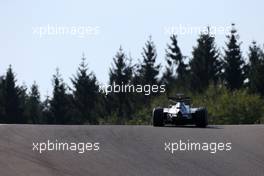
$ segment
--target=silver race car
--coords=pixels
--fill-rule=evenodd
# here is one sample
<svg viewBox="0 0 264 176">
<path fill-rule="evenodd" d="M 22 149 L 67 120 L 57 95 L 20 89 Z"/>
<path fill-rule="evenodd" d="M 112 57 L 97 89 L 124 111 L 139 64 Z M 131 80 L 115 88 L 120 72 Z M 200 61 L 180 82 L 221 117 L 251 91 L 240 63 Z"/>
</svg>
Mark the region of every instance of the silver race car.
<svg viewBox="0 0 264 176">
<path fill-rule="evenodd" d="M 165 124 L 184 125 L 190 124 L 194 124 L 198 127 L 206 127 L 208 124 L 207 109 L 203 107 L 191 107 L 190 102 L 191 104 L 191 100 L 190 97 L 186 97 L 182 94 L 177 94 L 177 96 L 175 97 L 169 97 L 169 100 L 174 103 L 167 108 L 163 108 L 159 107 L 153 109 L 152 117 L 153 119 L 153 126 L 164 126 Z"/>
</svg>

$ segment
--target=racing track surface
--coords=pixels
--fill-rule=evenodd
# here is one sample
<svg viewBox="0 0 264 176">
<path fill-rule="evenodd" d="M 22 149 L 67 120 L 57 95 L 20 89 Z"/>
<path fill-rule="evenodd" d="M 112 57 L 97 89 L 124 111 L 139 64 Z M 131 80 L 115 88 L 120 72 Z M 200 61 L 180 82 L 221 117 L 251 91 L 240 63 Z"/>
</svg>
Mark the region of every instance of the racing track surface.
<svg viewBox="0 0 264 176">
<path fill-rule="evenodd" d="M 72 126 L 20 125 L 0 125 L 0 176 L 88 176 L 92 175 L 107 176 L 123 176 L 128 175 L 139 176 L 143 175 L 156 176 L 177 175 L 182 176 L 186 175 L 190 176 L 199 175 L 203 176 L 222 175 L 239 176 L 250 175 L 259 176 L 264 175 L 264 126 L 259 125 L 227 126 L 211 126 L 205 129 L 190 127 L 168 127 L 156 128 L 149 126 Z M 81 154 L 71 151 L 51 151 L 40 154 L 36 151 L 32 152 L 32 142 L 40 142 L 48 140 L 55 140 L 77 142 L 100 142 L 100 152 L 91 151 Z M 181 140 L 179 139 L 202 142 L 224 142 L 228 141 L 232 142 L 232 150 L 228 152 L 222 151 L 212 154 L 210 152 L 198 151 L 187 152 L 179 151 L 172 154 L 164 150 L 164 142 L 171 142 Z"/>
</svg>

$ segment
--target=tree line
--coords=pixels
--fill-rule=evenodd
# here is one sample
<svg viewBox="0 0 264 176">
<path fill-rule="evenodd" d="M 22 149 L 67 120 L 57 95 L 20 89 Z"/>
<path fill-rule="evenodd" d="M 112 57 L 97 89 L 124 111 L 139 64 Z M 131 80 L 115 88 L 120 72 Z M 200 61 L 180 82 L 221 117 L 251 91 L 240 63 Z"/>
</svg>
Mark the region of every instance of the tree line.
<svg viewBox="0 0 264 176">
<path fill-rule="evenodd" d="M 241 49 L 241 41 L 239 41 L 239 36 L 234 24 L 232 24 L 232 29 L 226 39 L 226 45 L 223 52 L 216 46 L 215 37 L 210 32 L 210 27 L 206 32 L 199 35 L 190 57 L 185 56 L 181 51 L 176 35 L 171 35 L 166 49 L 165 64 L 162 69 L 161 63 L 157 63 L 157 55 L 156 46 L 150 36 L 142 50 L 142 58 L 138 63 L 134 64 L 131 58 L 127 56 L 121 47 L 117 52 L 113 59 L 112 64 L 109 70 L 109 85 L 116 84 L 166 85 L 166 94 L 155 93 L 147 96 L 143 94 L 128 92 L 111 93 L 107 95 L 99 91 L 100 84 L 97 79 L 95 74 L 89 70 L 85 57 L 83 57 L 75 75 L 71 78 L 71 85 L 66 85 L 58 68 L 52 78 L 53 91 L 51 96 L 46 96 L 45 100 L 41 101 L 39 88 L 36 82 L 28 88 L 24 85 L 18 85 L 12 66 L 9 66 L 5 74 L 0 77 L 0 123 L 64 124 L 149 124 L 153 104 L 158 104 L 162 102 L 162 97 L 172 95 L 178 92 L 185 92 L 190 93 L 195 96 L 200 95 L 204 95 L 208 89 L 212 89 L 216 90 L 222 88 L 227 90 L 231 96 L 241 90 L 246 91 L 248 95 L 264 97 L 264 50 L 254 40 L 249 47 L 248 54 L 244 56 Z M 214 122 L 223 123 L 220 119 L 215 119 Z M 212 105 L 212 114 L 214 109 L 218 105 Z M 251 124 L 256 121 L 250 121 Z M 215 99 L 211 96 L 212 101 Z"/>
</svg>

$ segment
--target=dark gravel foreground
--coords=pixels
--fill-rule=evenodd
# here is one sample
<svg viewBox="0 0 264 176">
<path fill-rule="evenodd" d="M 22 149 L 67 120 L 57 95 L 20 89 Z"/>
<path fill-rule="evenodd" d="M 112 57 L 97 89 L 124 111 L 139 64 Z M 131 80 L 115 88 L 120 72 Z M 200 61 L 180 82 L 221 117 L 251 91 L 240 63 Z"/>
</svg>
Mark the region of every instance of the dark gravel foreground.
<svg viewBox="0 0 264 176">
<path fill-rule="evenodd" d="M 94 176 L 123 176 L 127 175 L 140 176 L 159 176 L 174 175 L 185 176 L 183 175 L 194 176 L 198 175 L 205 176 L 219 175 L 224 176 L 264 176 L 264 125 L 245 125 L 223 126 L 211 126 L 205 129 L 190 127 L 170 127 L 156 128 L 149 126 L 59 126 L 37 125 L 0 125 L 0 176 Z M 79 143 L 83 142 L 100 143 L 100 151 L 87 151 L 81 154 L 75 151 L 43 151 L 40 155 L 39 151 L 33 150 L 33 143 L 44 142 L 48 142 L 46 140 L 72 143 L 71 142 Z M 184 141 L 197 142 L 201 143 L 206 142 L 210 143 L 231 142 L 233 148 L 229 151 L 217 151 L 214 155 L 208 151 L 176 151 L 172 154 L 169 150 L 165 150 L 165 143 L 179 142 L 179 140 Z"/>
</svg>

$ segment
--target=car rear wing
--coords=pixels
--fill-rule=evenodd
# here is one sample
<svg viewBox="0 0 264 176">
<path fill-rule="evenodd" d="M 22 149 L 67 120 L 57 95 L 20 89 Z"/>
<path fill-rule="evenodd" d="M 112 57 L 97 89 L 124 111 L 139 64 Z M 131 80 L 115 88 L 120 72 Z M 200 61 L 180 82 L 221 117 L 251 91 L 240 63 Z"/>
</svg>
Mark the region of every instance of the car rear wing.
<svg viewBox="0 0 264 176">
<path fill-rule="evenodd" d="M 187 96 L 185 96 L 181 94 L 178 95 L 174 96 L 176 97 L 168 97 L 169 100 L 173 102 L 184 102 L 186 104 L 190 104 L 191 102 L 191 98 Z"/>
</svg>

